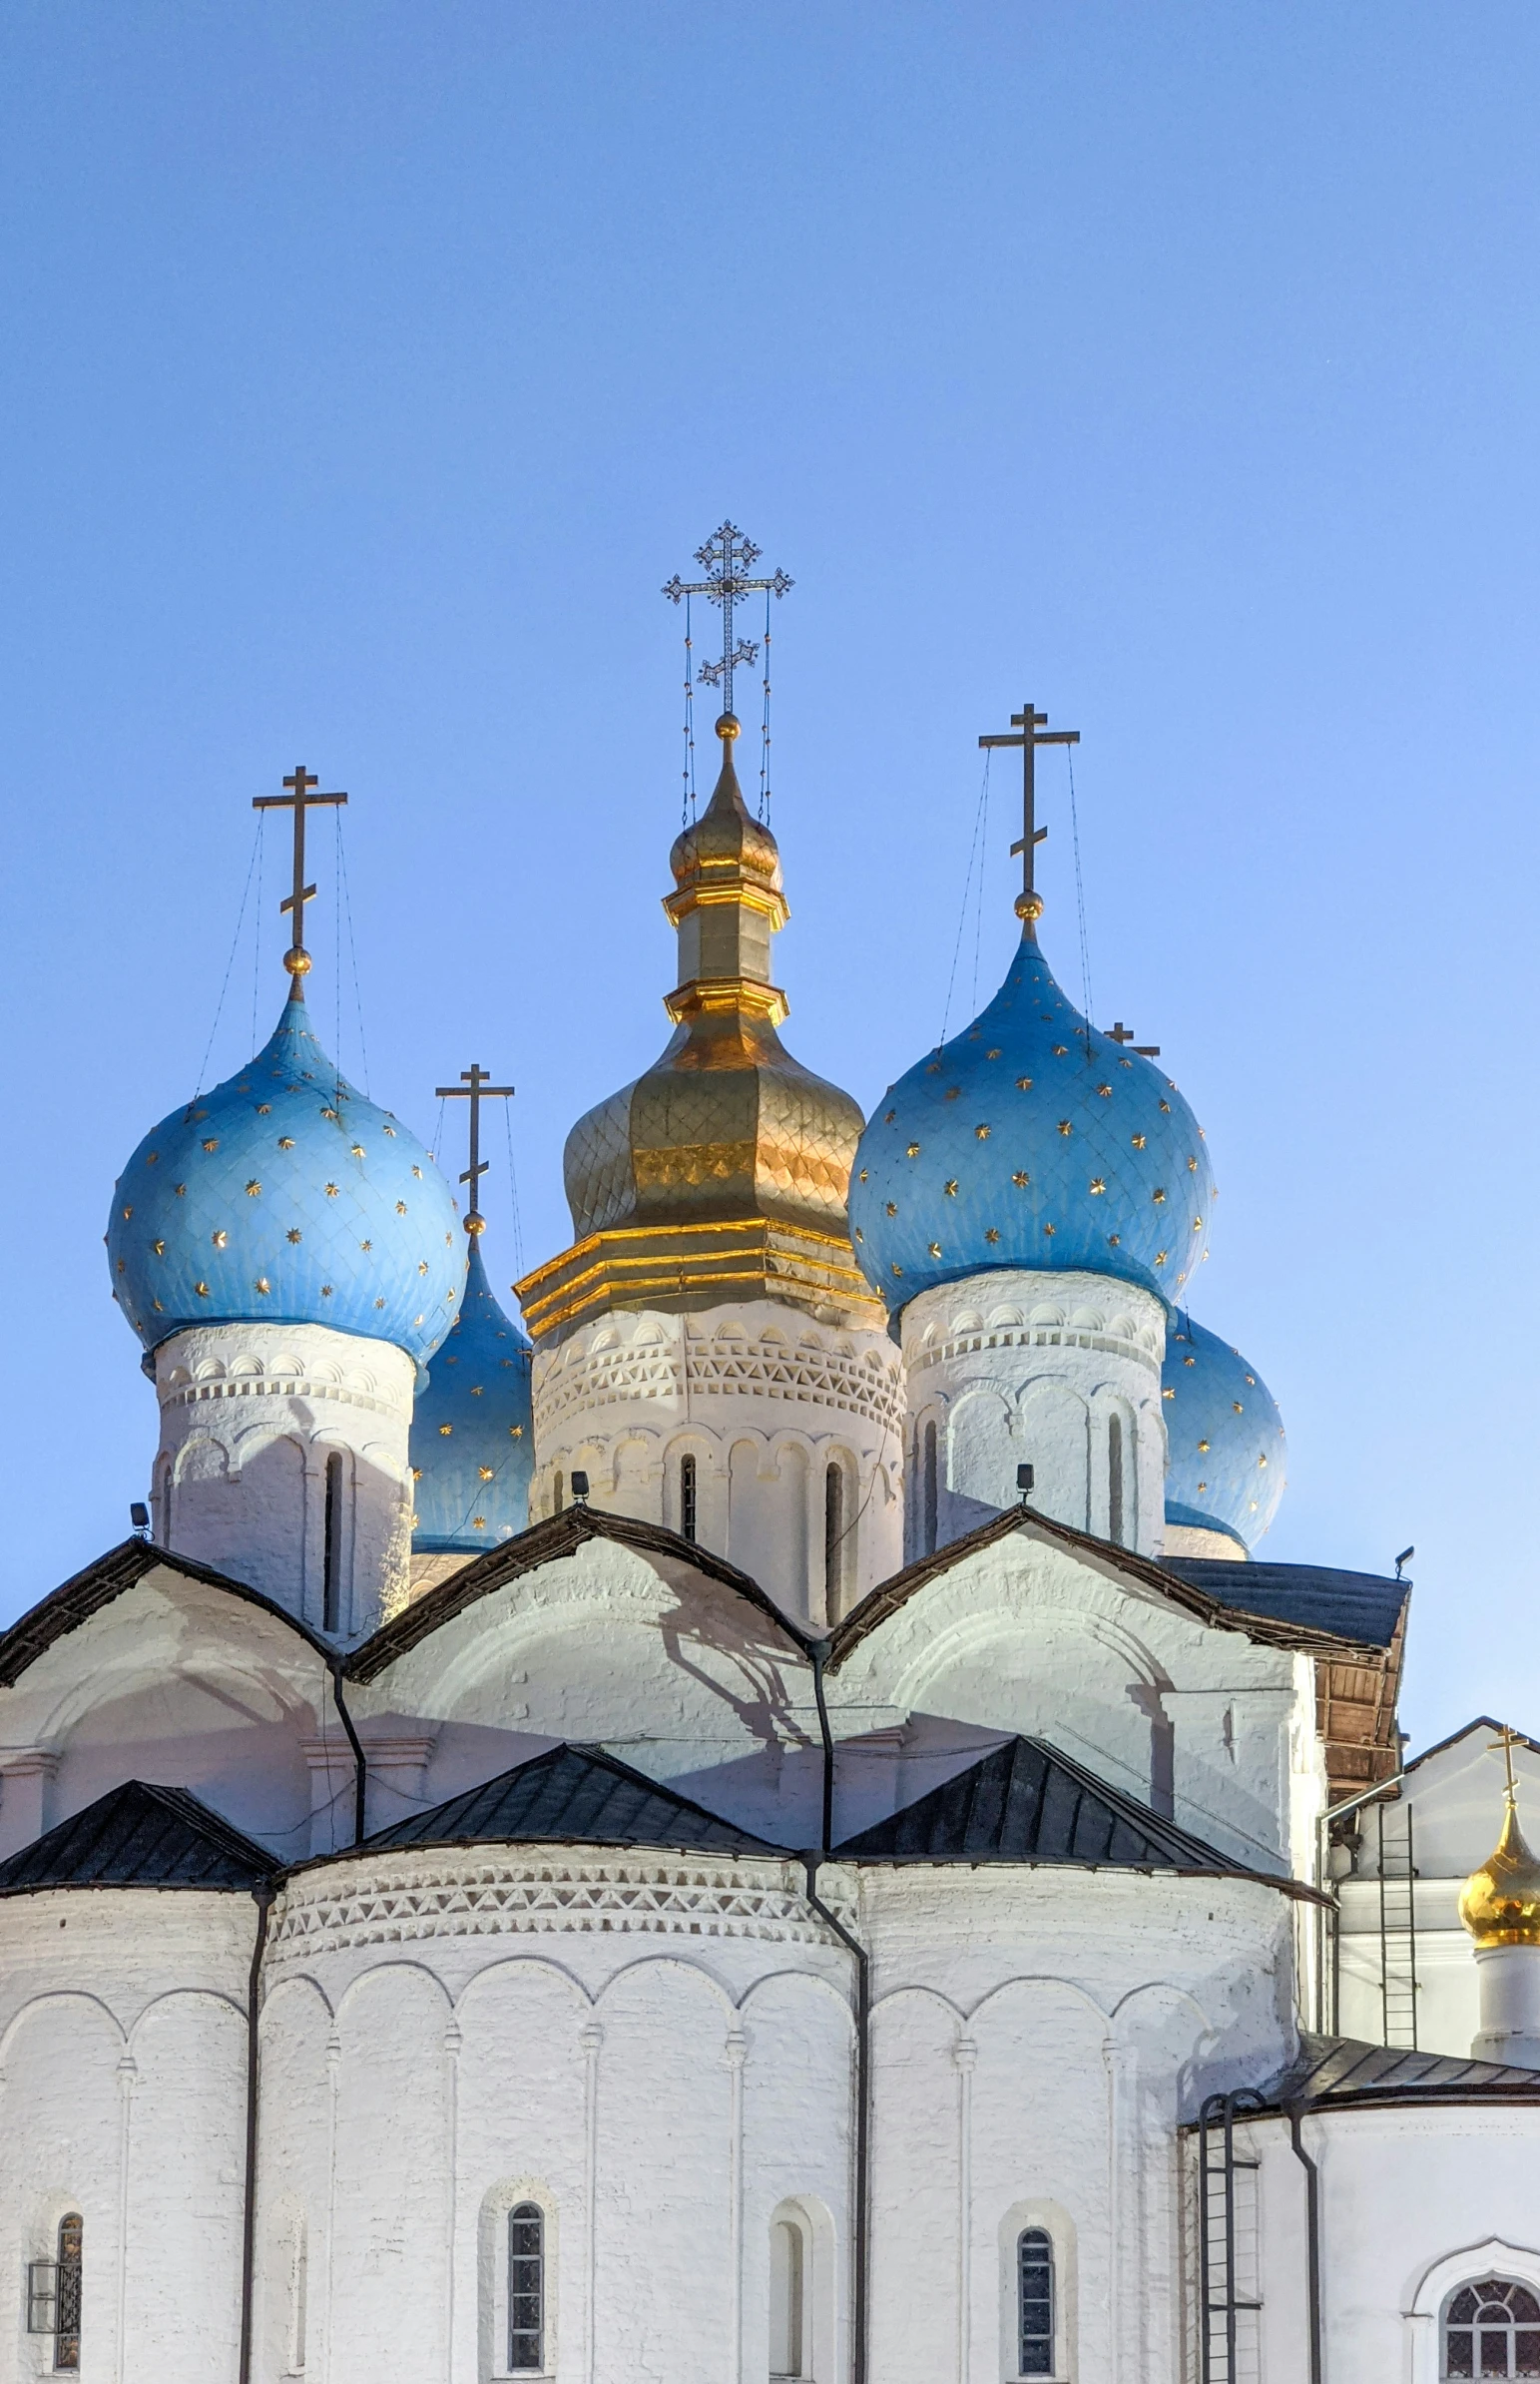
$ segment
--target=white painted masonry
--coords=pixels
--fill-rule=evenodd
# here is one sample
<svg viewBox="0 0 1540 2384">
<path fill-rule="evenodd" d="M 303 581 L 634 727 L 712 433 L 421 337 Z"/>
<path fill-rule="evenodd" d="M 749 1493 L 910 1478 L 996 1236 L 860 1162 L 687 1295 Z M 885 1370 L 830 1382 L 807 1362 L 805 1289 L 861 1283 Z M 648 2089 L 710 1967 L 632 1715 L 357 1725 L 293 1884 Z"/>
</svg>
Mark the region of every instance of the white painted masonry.
<svg viewBox="0 0 1540 2384">
<path fill-rule="evenodd" d="M 682 1530 L 688 1522 L 682 1465 L 695 1465 L 695 1536 L 759 1580 L 787 1613 L 817 1629 L 829 1625 L 902 1562 L 903 1384 L 898 1353 L 884 1333 L 817 1323 L 794 1307 L 763 1299 L 686 1315 L 614 1311 L 535 1353 L 533 1387 L 537 1468 L 530 1507 L 536 1520 L 569 1500 L 572 1473 L 587 1472 L 594 1503 Z M 829 1468 L 840 1473 L 838 1545 L 825 1556 Z"/>
<path fill-rule="evenodd" d="M 1161 1397 L 1166 1325 L 1162 1301 L 1133 1285 L 1086 1273 L 1038 1273 L 1005 1268 L 920 1293 L 903 1311 L 901 1325 L 907 1411 L 906 1554 L 912 1559 L 952 1541 L 1018 1499 L 1017 1467 L 1028 1462 L 1035 1470 L 1032 1504 L 1056 1519 L 1152 1555 L 1163 1546 L 1166 1440 Z"/>
<path fill-rule="evenodd" d="M 153 1526 L 158 1542 L 258 1587 L 313 1628 L 345 1642 L 360 1638 L 407 1600 L 410 1584 L 410 1484 L 407 1452 L 415 1378 L 414 1362 L 399 1348 L 316 1326 L 239 1323 L 190 1329 L 170 1338 L 153 1354 L 162 1428 L 153 1477 Z M 339 1461 L 331 1496 L 334 1616 L 327 1614 L 328 1460 Z"/>
</svg>

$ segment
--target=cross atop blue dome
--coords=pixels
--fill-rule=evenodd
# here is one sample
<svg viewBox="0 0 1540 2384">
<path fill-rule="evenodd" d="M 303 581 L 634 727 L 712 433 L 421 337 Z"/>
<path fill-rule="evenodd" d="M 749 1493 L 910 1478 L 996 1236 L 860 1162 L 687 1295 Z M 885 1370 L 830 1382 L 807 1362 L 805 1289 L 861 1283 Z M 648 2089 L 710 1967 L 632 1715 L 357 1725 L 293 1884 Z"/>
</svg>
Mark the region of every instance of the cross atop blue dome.
<svg viewBox="0 0 1540 2384">
<path fill-rule="evenodd" d="M 863 1131 L 853 1168 L 849 1208 L 857 1259 L 894 1313 L 925 1289 L 991 1269 L 1084 1270 L 1126 1279 L 1174 1301 L 1206 1252 L 1215 1188 L 1203 1132 L 1174 1083 L 1149 1058 L 1093 1027 L 1058 986 L 1036 941 L 1033 911 L 1025 915 L 1022 940 L 999 992 L 971 1025 L 919 1061 L 890 1088 Z"/>
<path fill-rule="evenodd" d="M 139 1145 L 116 1186 L 107 1240 L 115 1297 L 148 1351 L 188 1326 L 246 1321 L 316 1324 L 397 1345 L 420 1364 L 432 1354 L 453 1320 L 462 1283 L 453 1197 L 426 1150 L 404 1125 L 352 1088 L 314 1038 L 302 997 L 287 1000 L 271 1039 L 245 1069 L 164 1119 Z"/>
</svg>

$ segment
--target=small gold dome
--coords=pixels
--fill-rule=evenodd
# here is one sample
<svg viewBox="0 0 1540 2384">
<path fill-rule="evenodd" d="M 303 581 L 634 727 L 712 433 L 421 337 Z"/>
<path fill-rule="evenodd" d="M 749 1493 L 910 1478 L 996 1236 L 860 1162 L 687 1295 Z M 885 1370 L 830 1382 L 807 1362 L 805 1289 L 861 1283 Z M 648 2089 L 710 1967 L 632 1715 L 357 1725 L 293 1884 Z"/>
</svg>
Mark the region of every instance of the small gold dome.
<svg viewBox="0 0 1540 2384">
<path fill-rule="evenodd" d="M 1523 1838 L 1514 1804 L 1510 1798 L 1499 1843 L 1487 1863 L 1471 1875 L 1461 1893 L 1458 1907 L 1460 1920 L 1478 1947 L 1525 1944 L 1540 1946 L 1540 1863 Z"/>
</svg>

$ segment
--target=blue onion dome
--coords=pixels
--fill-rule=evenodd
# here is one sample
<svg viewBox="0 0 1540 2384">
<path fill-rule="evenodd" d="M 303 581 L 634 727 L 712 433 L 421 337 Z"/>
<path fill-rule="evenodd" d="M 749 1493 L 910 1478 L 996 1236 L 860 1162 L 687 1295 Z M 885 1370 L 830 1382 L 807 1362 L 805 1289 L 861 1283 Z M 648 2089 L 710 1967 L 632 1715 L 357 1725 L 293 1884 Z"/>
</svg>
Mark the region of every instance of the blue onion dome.
<svg viewBox="0 0 1540 2384">
<path fill-rule="evenodd" d="M 479 1237 L 472 1235 L 464 1293 L 455 1322 L 431 1362 L 427 1384 L 415 1403 L 410 1441 L 414 1493 L 413 1548 L 419 1551 L 479 1551 L 526 1528 L 533 1464 L 531 1344 L 492 1294 L 480 1253 Z"/>
<path fill-rule="evenodd" d="M 1163 1377 L 1163 1408 L 1169 1438 L 1165 1512 L 1167 1524 L 1225 1532 L 1248 1553 L 1273 1522 L 1285 1487 L 1285 1442 L 1280 1410 L 1265 1384 L 1241 1353 L 1180 1311 L 1171 1321 Z"/>
<path fill-rule="evenodd" d="M 352 1088 L 314 1039 L 302 998 L 289 998 L 270 1041 L 241 1072 L 166 1118 L 139 1145 L 116 1186 L 107 1241 L 115 1297 L 148 1351 L 189 1326 L 237 1322 L 312 1323 L 396 1345 L 421 1364 L 438 1346 L 454 1317 L 462 1284 L 454 1199 L 426 1150 L 403 1124 Z"/>
<path fill-rule="evenodd" d="M 1027 918 L 1020 946 L 999 992 L 970 1026 L 916 1063 L 888 1092 L 867 1123 L 856 1152 L 849 1206 L 857 1259 L 895 1314 L 921 1291 L 989 1269 L 1086 1270 L 1131 1281 L 1173 1302 L 1206 1252 L 1215 1186 L 1202 1130 L 1173 1081 L 1141 1053 L 1090 1025 L 1057 985 Z"/>
</svg>

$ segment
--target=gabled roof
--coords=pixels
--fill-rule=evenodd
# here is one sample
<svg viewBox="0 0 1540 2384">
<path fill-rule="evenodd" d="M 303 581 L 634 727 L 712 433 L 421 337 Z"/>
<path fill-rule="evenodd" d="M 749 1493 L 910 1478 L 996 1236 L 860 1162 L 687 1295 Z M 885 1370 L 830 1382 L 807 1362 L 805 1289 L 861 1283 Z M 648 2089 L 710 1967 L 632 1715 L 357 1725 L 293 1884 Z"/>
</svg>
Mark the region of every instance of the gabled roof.
<svg viewBox="0 0 1540 2384">
<path fill-rule="evenodd" d="M 1221 1596 L 1208 1582 L 1196 1585 L 1168 1566 L 1046 1516 L 1034 1508 L 1012 1507 L 894 1574 L 868 1592 L 831 1634 L 829 1668 L 836 1671 L 860 1642 L 919 1589 L 972 1554 L 1028 1529 L 1073 1551 L 1093 1558 L 1155 1591 L 1208 1626 L 1236 1630 L 1261 1643 L 1328 1655 L 1345 1651 L 1379 1650 L 1379 1643 L 1324 1625 L 1242 1608 Z M 1213 1574 L 1229 1574 L 1246 1568 L 1215 1560 L 1206 1569 Z"/>
<path fill-rule="evenodd" d="M 418 1846 L 535 1841 L 627 1845 L 778 1857 L 785 1851 L 743 1831 L 595 1746 L 575 1743 L 558 1746 L 426 1812 L 415 1815 L 364 1841 L 364 1851 Z"/>
<path fill-rule="evenodd" d="M 1431 2103 L 1496 2099 L 1529 2102 L 1540 2100 L 1540 2071 L 1372 2045 L 1353 2040 L 1300 2034 L 1300 2051 L 1292 2066 L 1261 2090 L 1267 2109 L 1276 2111 L 1296 2102 L 1317 2108 L 1368 2106 L 1410 2102 Z"/>
<path fill-rule="evenodd" d="M 1404 1771 L 1409 1773 L 1455 1746 L 1478 1730 L 1500 1733 L 1506 1726 L 1488 1715 L 1478 1715 L 1461 1727 L 1419 1753 L 1405 1764 Z M 1519 1732 L 1514 1732 L 1514 1743 L 1522 1745 L 1532 1753 L 1540 1755 L 1540 1741 Z"/>
<path fill-rule="evenodd" d="M 1412 1586 L 1409 1581 L 1314 1565 L 1172 1556 L 1162 1559 L 1164 1569 L 1230 1607 L 1286 1624 L 1302 1625 L 1380 1648 L 1389 1648 Z"/>
<path fill-rule="evenodd" d="M 277 1619 L 331 1664 L 332 1653 L 294 1616 L 253 1587 L 192 1558 L 167 1549 L 136 1535 L 124 1540 L 46 1596 L 0 1635 L 0 1686 L 11 1686 L 58 1639 L 74 1630 L 156 1568 L 164 1568 L 193 1581 L 218 1588 Z"/>
<path fill-rule="evenodd" d="M 164 1889 L 249 1890 L 274 1875 L 279 1867 L 271 1857 L 185 1789 L 129 1780 L 0 1863 L 0 1897 L 57 1888 L 146 1886 Z"/>
<path fill-rule="evenodd" d="M 349 1676 L 361 1681 L 373 1680 L 388 1666 L 466 1608 L 542 1564 L 570 1557 L 591 1540 L 605 1538 L 649 1554 L 662 1554 L 687 1564 L 703 1575 L 728 1587 L 770 1621 L 799 1653 L 810 1653 L 811 1640 L 789 1620 L 752 1577 L 709 1549 L 662 1526 L 587 1505 L 574 1505 L 536 1524 L 466 1563 L 392 1618 L 352 1653 L 346 1668 Z"/>
<path fill-rule="evenodd" d="M 1169 1820 L 1112 1787 L 1041 1739 L 1017 1735 L 895 1814 L 844 1841 L 833 1851 L 836 1860 L 881 1860 L 900 1863 L 1053 1864 L 1259 1877 Z"/>
</svg>

